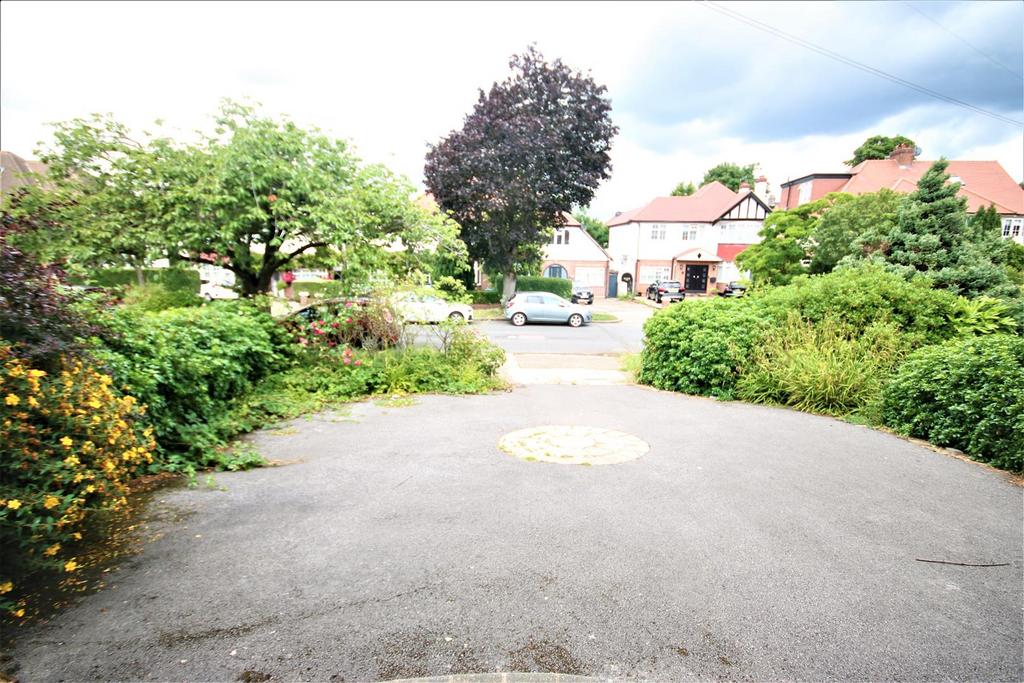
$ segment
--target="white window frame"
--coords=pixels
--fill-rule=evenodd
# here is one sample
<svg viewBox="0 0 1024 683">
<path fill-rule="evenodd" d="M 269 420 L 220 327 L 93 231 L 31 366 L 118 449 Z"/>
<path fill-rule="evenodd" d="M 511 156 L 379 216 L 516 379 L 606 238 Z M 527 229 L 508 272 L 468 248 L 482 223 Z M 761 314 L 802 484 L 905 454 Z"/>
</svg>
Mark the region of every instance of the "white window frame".
<svg viewBox="0 0 1024 683">
<path fill-rule="evenodd" d="M 666 240 L 666 224 L 652 224 L 650 227 L 650 240 Z"/>
<path fill-rule="evenodd" d="M 671 268 L 668 266 L 641 266 L 639 281 L 645 283 L 651 283 L 669 280 L 671 276 Z"/>
<path fill-rule="evenodd" d="M 813 181 L 809 180 L 799 184 L 798 206 L 809 202 L 811 198 Z"/>
</svg>

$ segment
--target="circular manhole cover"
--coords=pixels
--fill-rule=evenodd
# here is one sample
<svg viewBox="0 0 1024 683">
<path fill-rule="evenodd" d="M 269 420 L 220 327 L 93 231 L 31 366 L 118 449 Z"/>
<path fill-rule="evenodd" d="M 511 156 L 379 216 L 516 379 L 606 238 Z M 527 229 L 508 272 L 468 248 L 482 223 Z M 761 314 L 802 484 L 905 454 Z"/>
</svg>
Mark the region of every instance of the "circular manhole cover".
<svg viewBox="0 0 1024 683">
<path fill-rule="evenodd" d="M 616 464 L 636 459 L 645 454 L 649 449 L 649 445 L 637 437 L 627 433 L 601 428 L 579 426 L 551 425 L 518 430 L 505 435 L 498 442 L 499 449 L 519 459 L 532 462 L 548 462 L 562 464 L 574 464 L 586 466 Z"/>
</svg>

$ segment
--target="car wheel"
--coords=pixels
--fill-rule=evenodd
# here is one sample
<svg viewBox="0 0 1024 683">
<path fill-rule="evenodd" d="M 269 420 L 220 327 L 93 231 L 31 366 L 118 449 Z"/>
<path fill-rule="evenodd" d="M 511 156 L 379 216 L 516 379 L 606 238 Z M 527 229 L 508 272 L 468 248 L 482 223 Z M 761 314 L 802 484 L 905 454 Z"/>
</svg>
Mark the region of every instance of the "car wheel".
<svg viewBox="0 0 1024 683">
<path fill-rule="evenodd" d="M 464 315 L 458 311 L 454 311 L 449 314 L 448 319 L 454 322 L 460 322 L 465 319 Z"/>
<path fill-rule="evenodd" d="M 583 317 L 580 313 L 576 313 L 569 316 L 568 323 L 570 327 L 577 328 L 583 324 Z"/>
<path fill-rule="evenodd" d="M 511 320 L 512 324 L 516 326 L 522 326 L 526 323 L 527 319 L 525 314 L 521 312 L 517 312 L 512 315 Z"/>
</svg>

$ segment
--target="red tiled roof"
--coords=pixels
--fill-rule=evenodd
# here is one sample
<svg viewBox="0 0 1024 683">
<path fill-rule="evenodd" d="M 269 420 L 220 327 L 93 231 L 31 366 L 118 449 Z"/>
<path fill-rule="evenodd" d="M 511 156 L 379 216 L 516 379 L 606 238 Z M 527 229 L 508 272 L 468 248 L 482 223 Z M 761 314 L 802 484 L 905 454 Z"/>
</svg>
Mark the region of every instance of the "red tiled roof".
<svg viewBox="0 0 1024 683">
<path fill-rule="evenodd" d="M 562 214 L 565 222 L 561 225 L 564 227 L 569 226 L 582 227 L 579 221 L 576 220 L 569 212 L 563 211 Z"/>
<path fill-rule="evenodd" d="M 657 197 L 644 207 L 619 214 L 605 222 L 609 226 L 621 225 L 632 221 L 659 222 L 712 222 L 718 219 L 740 200 L 741 196 L 717 181 L 701 186 L 693 195 L 677 197 Z"/>
<path fill-rule="evenodd" d="M 946 171 L 951 176 L 958 177 L 962 184 L 959 194 L 967 199 L 969 212 L 974 212 L 993 203 L 1001 214 L 1024 214 L 1024 191 L 1003 168 L 997 161 L 969 161 L 951 160 Z M 918 180 L 935 162 L 914 160 L 909 166 L 901 167 L 894 159 L 866 160 L 851 170 L 852 176 L 838 191 L 854 194 L 875 192 L 883 188 L 904 192 L 914 192 Z"/>
<path fill-rule="evenodd" d="M 717 248 L 717 255 L 724 261 L 730 262 L 735 260 L 735 257 L 746 249 L 751 245 L 745 244 L 720 243 Z"/>
</svg>

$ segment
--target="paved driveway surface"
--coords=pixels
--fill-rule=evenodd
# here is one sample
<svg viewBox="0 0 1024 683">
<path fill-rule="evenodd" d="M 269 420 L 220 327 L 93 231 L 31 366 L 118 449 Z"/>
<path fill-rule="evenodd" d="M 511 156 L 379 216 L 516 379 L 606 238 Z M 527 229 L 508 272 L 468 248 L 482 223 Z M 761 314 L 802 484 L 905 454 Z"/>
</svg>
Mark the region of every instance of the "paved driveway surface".
<svg viewBox="0 0 1024 683">
<path fill-rule="evenodd" d="M 386 409 L 361 404 L 356 423 L 329 416 L 295 421 L 296 434 L 262 433 L 255 439 L 269 457 L 301 461 L 284 467 L 215 475 L 224 491 L 202 488 L 165 491 L 155 505 L 178 512 L 146 550 L 111 578 L 112 587 L 87 597 L 52 623 L 24 634 L 14 652 L 22 680 L 261 680 L 373 680 L 457 672 L 556 671 L 607 677 L 670 679 L 1022 679 L 1022 492 L 1001 475 L 864 428 L 789 411 L 691 398 L 626 386 L 534 386 L 483 397 L 423 397 L 416 406 Z M 514 429 L 554 423 L 600 426 L 632 433 L 649 442 L 650 452 L 631 463 L 593 467 L 524 462 L 497 451 L 498 437 Z M 1001 567 L 967 567 L 917 562 L 915 558 L 1010 565 Z"/>
</svg>

